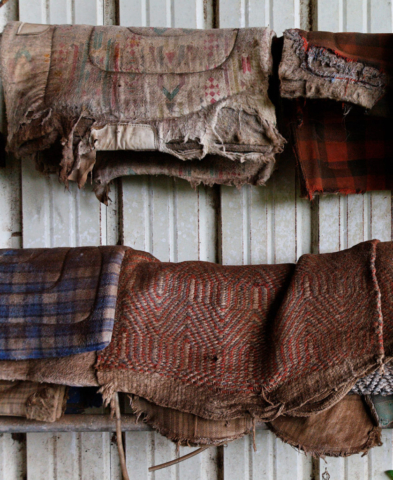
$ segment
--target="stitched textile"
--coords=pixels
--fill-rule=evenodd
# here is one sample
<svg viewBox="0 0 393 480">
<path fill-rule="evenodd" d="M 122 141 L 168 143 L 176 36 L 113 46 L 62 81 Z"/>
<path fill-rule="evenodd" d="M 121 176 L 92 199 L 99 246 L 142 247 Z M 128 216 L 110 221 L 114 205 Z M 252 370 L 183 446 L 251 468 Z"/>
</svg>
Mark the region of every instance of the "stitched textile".
<svg viewBox="0 0 393 480">
<path fill-rule="evenodd" d="M 98 386 L 94 366 L 96 362 L 96 352 L 88 352 L 82 354 L 51 358 L 23 360 L 0 360 L 0 380 L 22 380 L 26 381 L 65 385 L 73 387 L 79 387 Z"/>
<path fill-rule="evenodd" d="M 361 397 L 357 395 L 348 395 L 332 407 L 316 415 L 305 417 L 280 416 L 272 422 L 267 424 L 268 428 L 286 443 L 291 445 L 315 456 L 323 456 L 344 457 L 354 454 L 362 453 L 366 454 L 370 448 L 382 445 L 381 438 L 381 433 L 376 419 Z"/>
<path fill-rule="evenodd" d="M 18 360 L 38 358 L 59 357 L 98 350 L 107 346 L 111 339 L 115 310 L 118 280 L 125 247 L 82 247 L 72 248 L 10 250 L 0 250 L 0 360 Z"/>
<path fill-rule="evenodd" d="M 70 179 L 82 186 L 95 165 L 96 150 L 156 150 L 168 153 L 182 160 L 201 159 L 208 154 L 220 155 L 229 161 L 222 170 L 222 177 L 232 170 L 232 162 L 252 161 L 259 165 L 258 174 L 251 179 L 243 178 L 243 183 L 264 184 L 273 169 L 274 154 L 281 151 L 284 143 L 276 128 L 275 109 L 268 96 L 268 80 L 272 70 L 271 44 L 274 33 L 268 28 L 202 30 L 58 25 L 54 26 L 26 24 L 13 22 L 7 25 L 3 34 L 1 61 L 9 125 L 8 150 L 19 156 L 32 156 L 42 171 L 55 171 L 59 168 L 53 158 L 61 158 L 60 177 L 66 184 Z M 101 201 L 107 202 L 108 184 L 97 184 L 97 194 Z M 207 173 L 200 181 L 212 182 L 212 177 Z M 225 184 L 234 184 L 229 174 Z M 45 150 L 47 154 L 37 155 Z"/>
</svg>

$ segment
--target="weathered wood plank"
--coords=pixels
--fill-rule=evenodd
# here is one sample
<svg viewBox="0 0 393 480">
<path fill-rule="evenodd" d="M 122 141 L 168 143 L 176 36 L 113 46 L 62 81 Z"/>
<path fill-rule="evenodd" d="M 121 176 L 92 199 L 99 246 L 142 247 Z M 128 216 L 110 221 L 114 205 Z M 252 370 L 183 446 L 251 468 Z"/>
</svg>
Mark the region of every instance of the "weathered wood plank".
<svg viewBox="0 0 393 480">
<path fill-rule="evenodd" d="M 56 480 L 81 480 L 81 475 L 79 458 L 80 446 L 81 448 L 80 441 L 81 433 L 71 432 L 67 433 L 63 433 L 56 438 L 56 456 L 55 460 L 56 464 Z"/>
</svg>

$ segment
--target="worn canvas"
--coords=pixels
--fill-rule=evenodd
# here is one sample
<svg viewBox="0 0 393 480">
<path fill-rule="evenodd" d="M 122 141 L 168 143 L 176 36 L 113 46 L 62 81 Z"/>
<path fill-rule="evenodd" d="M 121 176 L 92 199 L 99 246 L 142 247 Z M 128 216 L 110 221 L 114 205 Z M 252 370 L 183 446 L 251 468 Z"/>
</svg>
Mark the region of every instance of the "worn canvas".
<svg viewBox="0 0 393 480">
<path fill-rule="evenodd" d="M 390 76 L 392 69 L 393 36 L 388 34 L 337 33 L 327 32 L 309 32 L 297 29 L 289 29 L 284 32 L 284 46 L 279 71 L 281 86 L 281 96 L 289 98 L 305 97 L 309 98 L 328 99 L 355 104 L 370 109 L 387 93 L 391 97 Z"/>
<path fill-rule="evenodd" d="M 271 44 L 274 33 L 268 28 L 200 30 L 73 25 L 36 25 L 13 22 L 6 25 L 2 41 L 1 64 L 8 119 L 8 150 L 19 156 L 32 156 L 42 171 L 59 170 L 60 179 L 66 183 L 72 179 L 82 186 L 95 165 L 97 151 L 158 151 L 167 153 L 187 164 L 189 160 L 205 158 L 209 154 L 218 155 L 228 160 L 220 166 L 221 183 L 235 184 L 231 171 L 238 168 L 237 164 L 245 162 L 258 164 L 252 175 L 242 177 L 242 183 L 264 184 L 271 172 L 275 153 L 281 151 L 284 141 L 276 128 L 275 109 L 268 96 L 269 76 L 272 72 Z M 108 185 L 96 176 L 97 194 L 102 201 L 107 202 Z M 208 171 L 193 182 L 213 183 L 214 179 Z"/>
<path fill-rule="evenodd" d="M 5 380 L 16 381 L 14 380 L 66 385 L 72 387 L 93 387 L 99 385 L 97 381 L 95 368 L 96 358 L 96 352 L 90 352 L 62 357 L 22 360 L 0 360 L 0 380 Z"/>
<path fill-rule="evenodd" d="M 122 262 L 126 247 L 80 247 L 71 248 L 0 250 L 0 360 L 19 360 L 39 358 L 58 357 L 99 350 L 107 346 L 111 339 L 116 304 L 118 281 Z"/>
<path fill-rule="evenodd" d="M 377 419 L 362 397 L 357 395 L 347 395 L 332 407 L 317 414 L 308 417 L 288 416 L 281 416 L 266 425 L 282 440 L 290 445 L 314 456 L 323 456 L 344 457 L 360 453 L 366 454 L 371 448 L 382 445 L 381 434 Z"/>
<path fill-rule="evenodd" d="M 349 392 L 358 379 L 380 368 L 392 356 L 391 313 L 392 244 L 370 241 L 341 252 L 319 255 L 304 255 L 297 264 L 237 266 L 224 266 L 203 262 L 161 263 L 149 254 L 128 249 L 125 257 L 120 282 L 113 337 L 109 346 L 98 353 L 97 374 L 105 398 L 110 398 L 115 390 L 132 393 L 158 405 L 216 420 L 237 418 L 246 414 L 268 422 L 283 414 L 308 416 L 332 406 Z"/>
<path fill-rule="evenodd" d="M 360 453 L 367 453 L 370 448 L 382 445 L 380 431 L 377 419 L 363 398 L 357 395 L 347 395 L 333 406 L 319 413 L 306 417 L 283 415 L 267 424 L 268 428 L 285 442 L 315 457 L 324 456 L 347 456 Z M 217 445 L 237 439 L 245 435 L 255 435 L 256 422 L 254 418 L 248 414 L 240 417 L 228 420 L 209 420 L 187 413 L 156 405 L 142 398 L 133 396 L 131 400 L 132 411 L 137 415 L 137 421 L 142 421 L 179 445 Z"/>
<path fill-rule="evenodd" d="M 226 420 L 210 420 L 185 412 L 160 406 L 150 402 L 140 397 L 132 396 L 130 401 L 132 410 L 136 417 L 136 421 L 145 423 L 156 430 L 161 434 L 180 445 L 195 445 L 199 446 L 204 445 L 217 445 L 223 442 L 227 442 L 235 440 L 247 434 L 252 434 L 255 428 L 255 422 L 249 413 L 234 419 Z"/>
<path fill-rule="evenodd" d="M 238 187 L 245 184 L 258 184 L 261 170 L 261 165 L 257 162 L 250 160 L 242 162 L 229 162 L 226 158 L 216 155 L 208 155 L 200 160 L 190 160 L 185 162 L 168 154 L 148 152 L 139 153 L 122 151 L 113 156 L 113 152 L 99 152 L 93 174 L 96 183 L 95 192 L 99 198 L 106 187 L 113 179 L 125 175 L 166 175 L 188 181 L 193 188 L 202 183 L 209 186 L 216 185 L 232 185 Z M 263 165 L 264 175 L 270 176 L 274 169 L 274 162 Z"/>
</svg>

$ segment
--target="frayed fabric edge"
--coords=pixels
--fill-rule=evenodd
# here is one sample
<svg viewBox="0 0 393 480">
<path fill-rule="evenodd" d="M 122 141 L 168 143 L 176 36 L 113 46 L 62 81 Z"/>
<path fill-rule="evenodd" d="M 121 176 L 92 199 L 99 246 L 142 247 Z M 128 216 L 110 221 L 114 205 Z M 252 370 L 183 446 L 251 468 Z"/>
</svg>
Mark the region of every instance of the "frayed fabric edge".
<svg viewBox="0 0 393 480">
<path fill-rule="evenodd" d="M 387 75 L 373 67 L 364 64 L 323 46 L 314 45 L 310 46 L 306 38 L 302 35 L 302 31 L 297 29 L 289 29 L 284 32 L 284 46 L 282 58 L 279 69 L 280 87 L 281 95 L 285 98 L 307 97 L 312 98 L 329 98 L 334 100 L 347 102 L 359 105 L 365 108 L 370 109 L 384 96 L 388 79 Z M 312 61 L 320 55 L 326 55 L 337 67 L 338 73 L 329 72 L 325 75 L 316 68 L 312 68 Z M 370 83 L 361 77 L 365 70 L 371 78 Z M 340 65 L 345 61 L 345 66 Z"/>
<path fill-rule="evenodd" d="M 222 438 L 215 440 L 211 438 L 203 437 L 192 437 L 194 438 L 187 437 L 177 434 L 166 427 L 153 420 L 152 415 L 147 413 L 143 408 L 136 407 L 133 402 L 133 397 L 138 397 L 136 396 L 128 395 L 130 399 L 130 405 L 133 412 L 136 416 L 136 422 L 141 421 L 145 423 L 162 435 L 180 446 L 217 446 L 222 443 L 230 442 L 241 438 L 254 432 L 255 429 L 253 421 L 249 428 L 245 428 L 244 432 L 235 435 Z"/>
<path fill-rule="evenodd" d="M 203 159 L 207 155 L 216 155 L 234 162 L 254 162 L 262 166 L 268 163 L 274 163 L 274 154 L 282 152 L 286 142 L 279 132 L 275 124 L 265 117 L 263 107 L 268 118 L 273 115 L 270 110 L 274 111 L 273 104 L 261 105 L 261 99 L 257 93 L 246 94 L 239 94 L 239 98 L 224 99 L 207 112 L 198 112 L 188 115 L 189 119 L 175 119 L 164 128 L 164 122 L 147 122 L 157 131 L 158 139 L 156 151 L 168 154 L 183 161 Z M 85 111 L 64 121 L 60 118 L 59 114 L 47 108 L 24 123 L 23 129 L 9 134 L 7 150 L 19 158 L 28 156 L 35 161 L 37 169 L 44 173 L 58 172 L 60 180 L 68 187 L 68 181 L 75 181 L 81 189 L 96 165 L 96 148 L 92 140 L 91 131 L 98 127 L 112 122 L 96 121 L 90 113 Z M 243 111 L 248 114 L 257 117 L 261 125 L 261 131 L 270 142 L 262 147 L 266 149 L 265 153 L 260 152 L 261 145 L 249 145 L 249 152 L 233 151 L 223 143 L 215 130 L 218 116 L 222 108 L 230 108 L 237 112 Z M 227 177 L 223 171 L 221 177 L 206 179 L 190 178 L 190 182 L 194 187 L 201 183 L 208 185 L 218 184 L 240 186 L 246 184 L 264 184 L 274 168 L 269 168 L 269 175 L 264 175 L 259 179 L 244 177 L 240 180 Z M 176 139 L 179 135 L 184 137 L 184 142 L 194 140 L 201 146 L 200 151 L 183 152 L 170 148 L 170 141 Z M 62 159 L 58 165 L 47 164 L 43 156 L 59 139 Z M 96 185 L 97 197 L 104 203 L 108 202 L 108 186 Z M 79 142 L 75 143 L 75 135 L 78 128 L 82 129 L 78 133 Z M 190 128 L 186 127 L 190 121 Z"/>
</svg>

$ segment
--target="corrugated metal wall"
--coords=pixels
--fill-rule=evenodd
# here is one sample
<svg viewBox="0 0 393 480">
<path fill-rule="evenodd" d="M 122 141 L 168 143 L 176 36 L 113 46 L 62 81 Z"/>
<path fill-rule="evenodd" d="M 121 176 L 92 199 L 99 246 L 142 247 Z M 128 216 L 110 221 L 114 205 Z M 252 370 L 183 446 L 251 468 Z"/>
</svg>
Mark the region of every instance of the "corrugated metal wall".
<svg viewBox="0 0 393 480">
<path fill-rule="evenodd" d="M 225 264 L 294 262 L 303 253 L 336 251 L 370 238 L 391 239 L 391 192 L 382 192 L 360 195 L 322 197 L 311 203 L 300 198 L 293 157 L 279 161 L 279 168 L 265 188 L 246 187 L 241 189 L 222 187 L 192 189 L 187 183 L 163 177 L 127 177 L 117 183 L 111 194 L 113 202 L 108 208 L 100 206 L 90 188 L 80 191 L 73 184 L 68 192 L 55 178 L 46 179 L 36 173 L 33 166 L 26 162 L 9 161 L 6 169 L 0 168 L 0 247 L 43 247 L 114 244 L 121 240 L 127 245 L 149 251 L 162 260 L 179 261 L 197 259 L 221 262 Z M 285 28 L 296 27 L 338 31 L 392 32 L 392 5 L 390 0 L 52 0 L 10 0 L 0 11 L 0 25 L 13 18 L 38 23 L 73 23 L 163 26 L 197 28 L 220 27 L 270 26 L 280 35 Z M 176 454 L 174 445 L 154 432 L 126 433 L 127 462 L 132 480 L 233 480 L 320 479 L 326 468 L 332 480 L 382 480 L 386 469 L 393 468 L 392 433 L 384 430 L 384 446 L 374 450 L 367 456 L 313 461 L 276 439 L 269 432 L 259 431 L 256 436 L 257 452 L 253 452 L 250 439 L 246 438 L 217 449 L 212 449 L 182 464 L 148 475 L 147 467 L 173 458 Z M 117 451 L 109 433 L 64 433 L 54 434 L 0 435 L 0 479 L 57 480 L 120 479 Z M 0 120 L 4 129 L 4 108 L 0 105 Z M 191 449 L 181 448 L 180 456 Z"/>
</svg>

